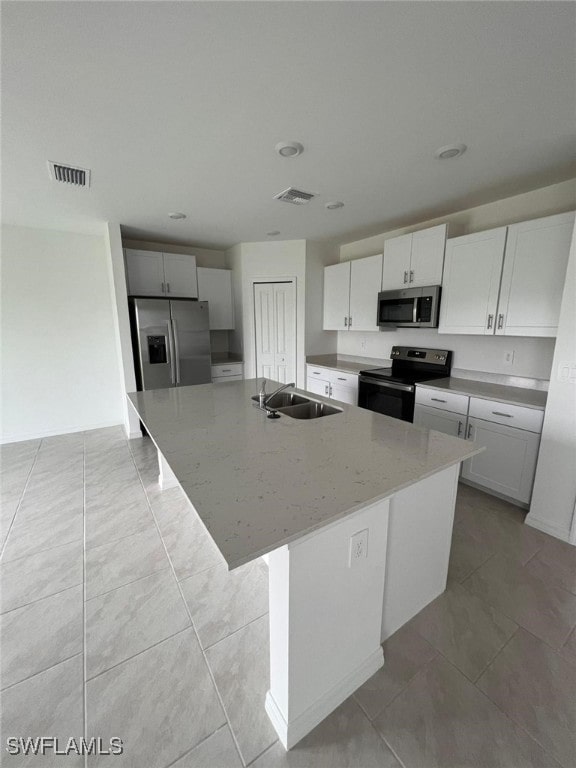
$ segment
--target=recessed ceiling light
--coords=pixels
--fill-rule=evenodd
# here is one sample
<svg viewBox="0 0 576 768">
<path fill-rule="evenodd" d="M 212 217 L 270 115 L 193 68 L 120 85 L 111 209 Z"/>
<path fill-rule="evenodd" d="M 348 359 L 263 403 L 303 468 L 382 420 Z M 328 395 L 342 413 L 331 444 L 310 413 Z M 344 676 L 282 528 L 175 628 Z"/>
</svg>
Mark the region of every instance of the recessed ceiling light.
<svg viewBox="0 0 576 768">
<path fill-rule="evenodd" d="M 325 204 L 326 209 L 331 210 L 338 209 L 344 207 L 344 203 L 340 201 L 332 201 L 334 202 L 329 202 Z"/>
<path fill-rule="evenodd" d="M 283 157 L 288 158 L 295 157 L 301 154 L 304 150 L 303 144 L 296 142 L 280 142 L 275 147 L 276 151 Z"/>
<path fill-rule="evenodd" d="M 176 220 L 182 219 L 186 219 L 186 214 L 185 214 L 181 212 L 172 212 L 168 214 L 169 218 Z"/>
<path fill-rule="evenodd" d="M 465 152 L 467 148 L 465 144 L 461 143 L 457 143 L 459 144 L 447 145 L 442 147 L 435 151 L 435 157 L 439 159 L 447 159 L 459 157 Z"/>
<path fill-rule="evenodd" d="M 275 230 L 267 233 L 267 236 L 272 237 L 280 235 L 280 231 Z"/>
</svg>

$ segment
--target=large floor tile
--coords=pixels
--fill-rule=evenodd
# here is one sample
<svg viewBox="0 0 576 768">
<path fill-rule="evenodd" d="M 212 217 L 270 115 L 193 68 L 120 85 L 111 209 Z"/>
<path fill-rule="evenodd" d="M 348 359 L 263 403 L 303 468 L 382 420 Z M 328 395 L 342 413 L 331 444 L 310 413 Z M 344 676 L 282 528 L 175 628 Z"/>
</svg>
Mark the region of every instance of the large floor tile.
<svg viewBox="0 0 576 768">
<path fill-rule="evenodd" d="M 554 762 L 535 741 L 507 717 L 463 675 L 439 655 L 418 674 L 410 684 L 373 723 L 405 766 L 413 768 L 552 768 Z"/>
<path fill-rule="evenodd" d="M 0 612 L 4 612 L 43 598 L 74 586 L 83 583 L 83 548 L 81 540 L 32 555 L 0 564 Z"/>
<path fill-rule="evenodd" d="M 136 768 L 147 766 L 163 768 L 182 756 L 225 723 L 225 718 L 193 629 L 189 628 L 89 681 L 87 685 L 87 712 L 88 736 L 100 736 L 106 739 L 117 735 L 124 741 L 124 754 L 113 758 L 114 766 Z M 112 757 L 96 756 L 88 760 L 88 766 L 110 765 Z"/>
<path fill-rule="evenodd" d="M 82 651 L 83 647 L 83 602 L 82 587 L 78 586 L 51 596 L 4 614 L 0 618 L 2 652 L 0 662 L 2 688 L 8 687 L 42 671 Z"/>
<path fill-rule="evenodd" d="M 207 648 L 248 623 L 268 612 L 268 580 L 259 563 L 253 562 L 229 572 L 225 565 L 219 565 L 192 576 L 180 583 L 197 632 L 203 647 Z"/>
<path fill-rule="evenodd" d="M 371 720 L 376 717 L 404 688 L 422 667 L 434 658 L 437 654 L 436 650 L 412 628 L 412 623 L 401 628 L 384 643 L 384 665 L 362 686 L 354 693 L 354 697 Z"/>
<path fill-rule="evenodd" d="M 87 548 L 95 547 L 139 532 L 153 525 L 153 520 L 146 496 L 139 482 L 128 485 L 120 483 L 108 487 L 96 486 L 90 491 L 86 487 L 86 509 L 85 540 Z"/>
<path fill-rule="evenodd" d="M 465 588 L 555 648 L 560 647 L 566 640 L 571 630 L 576 624 L 576 596 L 561 588 L 543 581 L 532 573 L 526 567 L 521 567 L 503 555 L 497 555 L 482 566 L 462 583 Z"/>
<path fill-rule="evenodd" d="M 169 768 L 243 768 L 243 764 L 237 750 L 227 724 L 207 738 L 191 751 L 178 760 Z"/>
<path fill-rule="evenodd" d="M 178 579 L 181 580 L 219 564 L 224 564 L 224 560 L 187 499 L 179 487 L 162 492 L 152 500 L 152 508 L 168 553 Z"/>
<path fill-rule="evenodd" d="M 18 737 L 53 736 L 59 740 L 61 748 L 65 747 L 69 738 L 73 737 L 78 741 L 83 735 L 84 721 L 83 672 L 82 655 L 79 654 L 27 680 L 16 685 L 2 693 L 1 729 L 3 741 L 2 748 L 3 754 L 2 765 L 6 768 L 20 768 L 36 766 L 52 767 L 61 765 L 67 768 L 83 768 L 84 758 L 73 753 L 66 757 L 56 756 L 51 752 L 44 755 L 9 755 L 5 753 L 5 739 L 10 736 Z"/>
<path fill-rule="evenodd" d="M 494 547 L 489 543 L 479 540 L 469 533 L 463 524 L 459 523 L 453 527 L 448 576 L 449 581 L 461 582 L 491 557 L 494 553 Z"/>
<path fill-rule="evenodd" d="M 433 646 L 438 650 L 472 681 L 477 679 L 489 663 L 515 632 L 517 625 L 478 597 L 472 594 L 458 584 L 451 584 L 447 590 L 419 613 L 412 622 L 412 626 Z"/>
<path fill-rule="evenodd" d="M 352 699 L 348 699 L 298 744 L 288 752 L 278 742 L 254 763 L 254 768 L 399 768 L 401 767 L 391 751 L 375 731 L 359 707 Z"/>
<path fill-rule="evenodd" d="M 547 537 L 546 545 L 529 562 L 526 567 L 539 577 L 557 584 L 576 595 L 576 546 L 552 537 Z"/>
<path fill-rule="evenodd" d="M 85 559 L 86 599 L 88 599 L 169 567 L 169 563 L 163 544 L 153 523 L 146 530 L 116 541 L 86 550 Z"/>
<path fill-rule="evenodd" d="M 277 735 L 264 709 L 265 697 L 269 687 L 269 640 L 268 617 L 264 616 L 208 649 L 206 655 L 227 714 L 228 720 L 245 763 L 249 763 L 260 754 L 277 739 Z"/>
<path fill-rule="evenodd" d="M 76 541 L 82 541 L 84 525 L 83 507 L 61 508 L 48 515 L 37 514 L 33 515 L 22 514 L 22 508 L 18 511 L 8 535 L 2 558 L 3 562 L 35 554 L 68 543 Z"/>
<path fill-rule="evenodd" d="M 178 632 L 190 625 L 190 620 L 183 600 L 171 570 L 167 569 L 87 601 L 85 606 L 86 626 L 86 675 L 90 678 Z"/>
<path fill-rule="evenodd" d="M 478 685 L 506 714 L 530 733 L 544 748 L 550 752 L 567 768 L 573 768 L 576 761 L 576 667 L 567 662 L 545 644 L 526 631 L 520 630 L 479 680 Z"/>
</svg>

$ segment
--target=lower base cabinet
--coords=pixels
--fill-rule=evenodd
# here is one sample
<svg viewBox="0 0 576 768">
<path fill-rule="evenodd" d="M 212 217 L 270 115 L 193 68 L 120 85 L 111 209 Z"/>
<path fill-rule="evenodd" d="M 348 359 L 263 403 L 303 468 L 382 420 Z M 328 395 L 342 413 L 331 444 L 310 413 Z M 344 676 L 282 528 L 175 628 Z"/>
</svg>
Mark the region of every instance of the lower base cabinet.
<svg viewBox="0 0 576 768">
<path fill-rule="evenodd" d="M 414 418 L 413 423 L 424 428 L 438 431 L 456 437 L 464 437 L 466 429 L 466 417 L 467 416 L 427 406 L 416 404 L 414 412 Z"/>
<path fill-rule="evenodd" d="M 531 496 L 540 440 L 540 434 L 505 426 L 469 416 L 467 434 L 469 439 L 487 448 L 483 452 L 465 461 L 462 468 L 462 478 L 528 505 Z"/>
<path fill-rule="evenodd" d="M 358 405 L 358 375 L 344 372 L 333 369 L 329 369 L 307 365 L 307 371 L 306 388 L 309 392 L 340 401 L 352 405 Z"/>
</svg>

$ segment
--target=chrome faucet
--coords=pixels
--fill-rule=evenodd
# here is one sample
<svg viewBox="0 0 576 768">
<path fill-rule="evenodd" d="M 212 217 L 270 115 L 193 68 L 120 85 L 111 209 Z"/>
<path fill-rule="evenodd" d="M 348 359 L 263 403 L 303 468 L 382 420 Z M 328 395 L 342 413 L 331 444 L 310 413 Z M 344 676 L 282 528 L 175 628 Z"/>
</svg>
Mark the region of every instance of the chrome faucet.
<svg viewBox="0 0 576 768">
<path fill-rule="evenodd" d="M 282 391 L 291 387 L 295 387 L 297 385 L 293 382 L 284 384 L 279 387 L 270 394 L 266 394 L 265 387 L 266 383 L 266 379 L 263 379 L 260 386 L 259 393 L 259 407 L 266 410 L 268 407 L 268 403 L 274 396 Z"/>
</svg>

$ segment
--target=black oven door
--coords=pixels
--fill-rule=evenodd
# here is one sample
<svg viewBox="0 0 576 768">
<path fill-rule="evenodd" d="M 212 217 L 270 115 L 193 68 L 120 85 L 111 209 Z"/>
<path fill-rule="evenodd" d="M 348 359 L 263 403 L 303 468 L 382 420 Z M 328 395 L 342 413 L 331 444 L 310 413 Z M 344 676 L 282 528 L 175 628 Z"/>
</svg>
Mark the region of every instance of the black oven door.
<svg viewBox="0 0 576 768">
<path fill-rule="evenodd" d="M 386 382 L 366 376 L 359 376 L 359 385 L 358 405 L 369 410 L 409 422 L 413 420 L 415 396 L 415 386 L 393 382 Z"/>
</svg>

